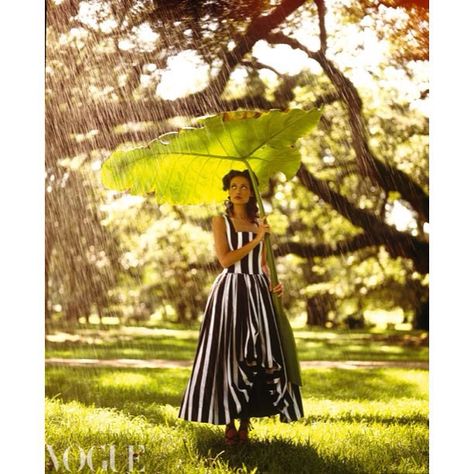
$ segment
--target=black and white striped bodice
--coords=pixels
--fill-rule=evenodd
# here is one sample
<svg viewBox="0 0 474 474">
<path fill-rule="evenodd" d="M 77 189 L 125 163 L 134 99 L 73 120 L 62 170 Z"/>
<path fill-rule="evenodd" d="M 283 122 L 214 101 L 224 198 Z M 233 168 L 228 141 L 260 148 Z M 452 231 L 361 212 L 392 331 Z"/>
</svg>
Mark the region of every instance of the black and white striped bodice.
<svg viewBox="0 0 474 474">
<path fill-rule="evenodd" d="M 239 261 L 228 267 L 223 271 L 226 273 L 264 274 L 261 264 L 263 246 L 263 242 L 261 240 L 258 245 Z M 225 220 L 227 241 L 231 251 L 240 248 L 255 238 L 256 232 L 244 231 L 237 232 L 230 218 L 224 214 L 223 216 Z"/>
</svg>

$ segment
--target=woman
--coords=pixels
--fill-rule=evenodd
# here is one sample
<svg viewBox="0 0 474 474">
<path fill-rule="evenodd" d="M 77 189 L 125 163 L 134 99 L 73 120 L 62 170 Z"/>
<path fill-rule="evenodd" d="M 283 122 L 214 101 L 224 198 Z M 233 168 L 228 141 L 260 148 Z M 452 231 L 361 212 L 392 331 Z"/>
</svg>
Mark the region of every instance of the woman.
<svg viewBox="0 0 474 474">
<path fill-rule="evenodd" d="M 299 387 L 288 380 L 270 292 L 274 291 L 280 298 L 284 291 L 281 282 L 272 289 L 265 260 L 264 237 L 271 227 L 259 219 L 255 196 L 248 171 L 231 170 L 223 179 L 223 189 L 229 192 L 225 215 L 212 217 L 212 226 L 216 255 L 223 269 L 214 282 L 205 307 L 192 373 L 182 400 L 178 417 L 186 420 L 216 424 L 225 424 L 225 443 L 231 445 L 247 443 L 250 418 L 279 414 L 281 422 L 295 421 L 304 415 Z M 236 418 L 241 419 L 238 432 L 234 424 Z"/>
</svg>

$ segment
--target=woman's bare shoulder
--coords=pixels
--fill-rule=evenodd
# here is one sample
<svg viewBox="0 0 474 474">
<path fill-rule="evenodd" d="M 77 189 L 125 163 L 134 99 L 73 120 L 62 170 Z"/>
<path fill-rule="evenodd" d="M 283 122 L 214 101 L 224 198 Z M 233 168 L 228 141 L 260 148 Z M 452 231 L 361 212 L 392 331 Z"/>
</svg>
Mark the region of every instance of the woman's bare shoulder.
<svg viewBox="0 0 474 474">
<path fill-rule="evenodd" d="M 223 226 L 224 224 L 224 216 L 222 215 L 216 215 L 212 217 L 212 225 Z"/>
</svg>

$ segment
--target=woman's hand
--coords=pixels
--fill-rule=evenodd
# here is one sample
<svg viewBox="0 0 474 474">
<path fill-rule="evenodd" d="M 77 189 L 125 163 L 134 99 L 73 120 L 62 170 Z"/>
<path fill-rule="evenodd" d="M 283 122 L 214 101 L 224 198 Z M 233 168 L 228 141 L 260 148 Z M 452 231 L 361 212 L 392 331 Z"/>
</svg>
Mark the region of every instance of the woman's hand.
<svg viewBox="0 0 474 474">
<path fill-rule="evenodd" d="M 283 294 L 283 284 L 281 283 L 279 283 L 272 288 L 272 284 L 270 282 L 270 291 L 277 294 L 278 297 L 281 297 Z"/>
<path fill-rule="evenodd" d="M 262 240 L 264 239 L 266 233 L 270 233 L 270 225 L 263 221 L 265 220 L 261 219 L 258 219 L 257 239 Z"/>
</svg>

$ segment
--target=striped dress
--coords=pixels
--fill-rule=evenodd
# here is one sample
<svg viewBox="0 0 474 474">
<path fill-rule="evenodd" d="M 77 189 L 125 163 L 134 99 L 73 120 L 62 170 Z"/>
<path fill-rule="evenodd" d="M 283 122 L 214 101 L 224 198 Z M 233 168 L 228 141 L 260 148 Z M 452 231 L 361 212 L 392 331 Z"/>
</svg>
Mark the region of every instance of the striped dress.
<svg viewBox="0 0 474 474">
<path fill-rule="evenodd" d="M 192 371 L 181 404 L 178 416 L 184 420 L 217 424 L 228 424 L 232 419 L 268 416 L 279 414 L 281 422 L 295 421 L 304 415 L 299 387 L 288 381 L 283 355 L 269 288 L 269 280 L 261 266 L 263 243 L 261 242 L 252 251 L 240 260 L 222 271 L 213 283 L 205 308 Z M 227 240 L 230 251 L 240 248 L 254 238 L 254 232 L 236 232 L 230 217 L 224 215 Z"/>
</svg>

